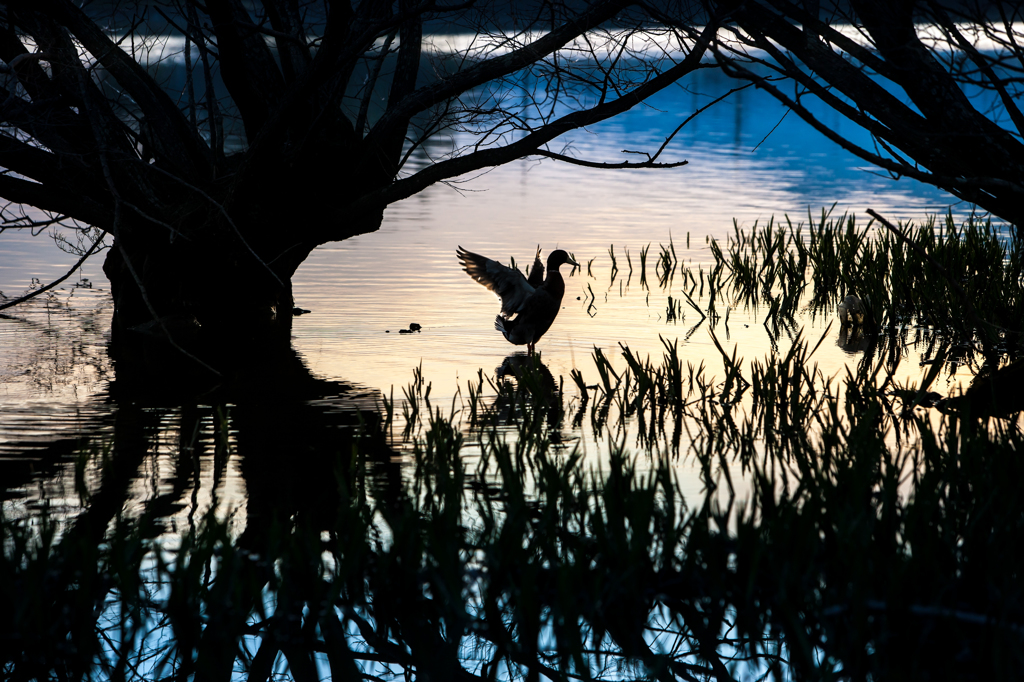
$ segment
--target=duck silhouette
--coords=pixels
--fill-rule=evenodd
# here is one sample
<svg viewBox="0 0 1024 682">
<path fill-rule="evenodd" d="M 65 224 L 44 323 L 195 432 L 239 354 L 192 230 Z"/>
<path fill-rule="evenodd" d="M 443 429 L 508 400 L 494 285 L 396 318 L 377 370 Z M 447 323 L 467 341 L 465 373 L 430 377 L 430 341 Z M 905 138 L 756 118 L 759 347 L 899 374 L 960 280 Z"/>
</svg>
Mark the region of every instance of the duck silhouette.
<svg viewBox="0 0 1024 682">
<path fill-rule="evenodd" d="M 862 300 L 858 296 L 850 294 L 846 296 L 844 300 L 839 304 L 837 313 L 843 328 L 850 326 L 855 327 L 863 327 L 865 320 L 865 306 Z"/>
<path fill-rule="evenodd" d="M 559 268 L 562 264 L 578 265 L 565 250 L 556 250 L 550 253 L 547 259 L 546 278 L 544 266 L 541 261 L 539 246 L 528 279 L 517 269 L 508 267 L 496 261 L 466 250 L 459 245 L 457 255 L 465 270 L 473 279 L 498 295 L 501 301 L 501 311 L 495 319 L 495 327 L 510 342 L 517 345 L 527 345 L 529 353 L 533 354 L 536 343 L 550 327 L 558 313 L 565 286 Z"/>
</svg>

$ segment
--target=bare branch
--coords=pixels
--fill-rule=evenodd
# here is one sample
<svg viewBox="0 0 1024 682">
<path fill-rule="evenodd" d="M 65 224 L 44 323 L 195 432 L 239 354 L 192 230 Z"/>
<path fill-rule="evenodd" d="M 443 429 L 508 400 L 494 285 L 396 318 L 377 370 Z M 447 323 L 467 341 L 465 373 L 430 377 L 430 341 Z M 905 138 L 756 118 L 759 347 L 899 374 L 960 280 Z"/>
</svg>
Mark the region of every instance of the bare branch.
<svg viewBox="0 0 1024 682">
<path fill-rule="evenodd" d="M 590 29 L 608 20 L 629 3 L 625 0 L 611 0 L 601 3 L 571 22 L 522 47 L 504 55 L 486 60 L 449 78 L 441 80 L 419 89 L 392 106 L 370 131 L 369 137 L 385 137 L 395 126 L 404 126 L 413 115 L 426 110 L 440 102 L 456 96 L 484 83 L 513 73 L 545 56 L 554 52 Z"/>
<path fill-rule="evenodd" d="M 26 52 L 18 55 L 11 60 L 8 64 L 0 63 L 0 73 L 8 73 L 17 75 L 18 68 L 23 64 L 30 61 L 48 61 L 53 56 L 45 52 L 38 52 L 30 53 Z"/>
<path fill-rule="evenodd" d="M 0 302 L 0 311 L 26 302 L 45 292 L 54 288 L 66 280 L 91 256 L 96 253 L 106 234 L 105 233 L 100 235 L 93 243 L 84 255 L 63 275 L 50 283 L 35 290 L 23 296 L 6 301 Z"/>
<path fill-rule="evenodd" d="M 660 169 L 677 168 L 688 164 L 687 160 L 669 163 L 658 163 L 653 161 L 653 157 L 649 161 L 639 162 L 626 162 L 612 163 L 588 161 L 542 149 L 539 149 L 529 155 L 545 157 L 572 164 L 591 168 L 608 169 L 649 169 L 656 168 Z"/>
<path fill-rule="evenodd" d="M 357 116 L 354 128 L 358 137 L 362 137 L 365 131 L 367 115 L 370 101 L 374 91 L 380 71 L 387 56 L 392 42 L 397 34 L 397 30 L 393 30 L 387 35 L 379 54 L 374 62 L 368 75 L 364 93 Z"/>
<path fill-rule="evenodd" d="M 207 149 L 194 130 L 189 127 L 186 119 L 167 95 L 153 80 L 140 64 L 130 57 L 107 37 L 102 30 L 79 9 L 66 0 L 45 0 L 47 9 L 67 27 L 90 53 L 96 57 L 132 96 L 142 109 L 154 131 L 154 139 L 158 141 L 160 155 L 188 172 L 202 174 L 208 165 Z"/>
<path fill-rule="evenodd" d="M 991 87 L 995 88 L 1003 104 L 1020 134 L 1024 135 L 1024 116 L 1005 86 L 1004 81 L 995 75 L 988 60 L 966 39 L 943 9 L 933 0 L 929 3 L 935 17 L 952 38 L 955 43 L 963 50 L 978 67 L 979 71 L 984 75 Z"/>
<path fill-rule="evenodd" d="M 99 203 L 91 197 L 69 192 L 56 192 L 46 185 L 21 179 L 5 174 L 0 174 L 0 196 L 12 202 L 36 207 L 54 213 L 74 216 L 78 219 L 90 224 L 100 226 L 108 222 L 111 214 L 108 206 Z"/>
<path fill-rule="evenodd" d="M 544 145 L 568 131 L 597 123 L 624 112 L 698 68 L 702 57 L 717 31 L 716 23 L 709 23 L 702 32 L 688 55 L 679 63 L 619 98 L 570 113 L 529 133 L 520 139 L 501 147 L 481 150 L 434 164 L 407 178 L 397 180 L 390 185 L 357 200 L 351 208 L 356 212 L 379 210 L 389 204 L 412 195 L 434 183 L 486 167 L 501 165 L 522 157 L 535 154 Z"/>
</svg>

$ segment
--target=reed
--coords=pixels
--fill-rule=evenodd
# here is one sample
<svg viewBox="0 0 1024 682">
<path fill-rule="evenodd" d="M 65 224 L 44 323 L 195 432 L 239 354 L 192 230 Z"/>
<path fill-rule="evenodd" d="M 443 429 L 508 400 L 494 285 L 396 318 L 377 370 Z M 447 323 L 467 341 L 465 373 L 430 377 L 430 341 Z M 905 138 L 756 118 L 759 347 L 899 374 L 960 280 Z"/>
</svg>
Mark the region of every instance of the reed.
<svg viewBox="0 0 1024 682">
<path fill-rule="evenodd" d="M 808 215 L 807 223 L 772 219 L 743 230 L 737 223 L 723 245 L 710 238 L 706 241 L 710 262 L 687 267 L 678 261 L 673 244 L 661 245 L 655 268 L 660 287 L 668 293 L 665 321 L 678 321 L 682 301 L 700 315 L 700 322 L 716 323 L 735 306 L 766 310 L 763 322 L 773 339 L 799 333 L 797 315 L 806 310 L 811 316 L 832 315 L 846 295 L 858 295 L 867 313 L 862 329 L 885 354 L 892 351 L 910 327 L 922 334 L 941 335 L 947 348 L 976 348 L 988 374 L 1020 356 L 1024 341 L 1024 242 L 989 221 L 972 215 L 958 225 L 950 213 L 942 218 L 885 227 L 875 219 L 863 224 L 853 214 L 833 215 L 832 209 L 823 209 L 819 216 Z M 641 284 L 646 285 L 646 249 L 641 250 Z M 682 279 L 681 289 L 673 293 L 677 271 Z"/>
<path fill-rule="evenodd" d="M 659 282 L 659 286 L 663 289 L 671 285 L 674 279 L 678 262 L 673 242 L 670 237 L 668 245 L 659 244 L 660 251 L 656 267 L 656 272 Z"/>
</svg>

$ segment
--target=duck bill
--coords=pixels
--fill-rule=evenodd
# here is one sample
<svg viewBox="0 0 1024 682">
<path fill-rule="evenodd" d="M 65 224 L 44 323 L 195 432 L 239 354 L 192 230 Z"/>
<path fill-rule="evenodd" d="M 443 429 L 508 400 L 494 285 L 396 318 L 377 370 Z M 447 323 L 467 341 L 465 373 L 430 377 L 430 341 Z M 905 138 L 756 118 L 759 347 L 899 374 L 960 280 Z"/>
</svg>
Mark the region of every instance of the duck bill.
<svg viewBox="0 0 1024 682">
<path fill-rule="evenodd" d="M 574 267 L 570 273 L 570 276 L 574 273 L 577 268 L 582 269 L 580 265 L 575 261 L 571 259 L 566 259 L 566 263 Z"/>
</svg>

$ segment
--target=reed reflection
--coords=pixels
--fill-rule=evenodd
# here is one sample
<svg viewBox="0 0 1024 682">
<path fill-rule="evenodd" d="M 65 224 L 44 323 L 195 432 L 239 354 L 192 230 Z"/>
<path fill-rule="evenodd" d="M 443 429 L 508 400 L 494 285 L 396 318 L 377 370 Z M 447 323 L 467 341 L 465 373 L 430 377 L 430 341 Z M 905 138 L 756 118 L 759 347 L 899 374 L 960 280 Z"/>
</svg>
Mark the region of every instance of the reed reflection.
<svg viewBox="0 0 1024 682">
<path fill-rule="evenodd" d="M 150 343 L 143 352 L 118 354 L 113 378 L 77 444 L 67 492 L 80 498 L 82 509 L 59 527 L 51 522 L 41 495 L 35 518 L 3 519 L 5 538 L 0 596 L 0 646 L 12 678 L 266 678 L 285 670 L 295 678 L 463 679 L 656 676 L 668 679 L 769 677 L 774 670 L 814 679 L 851 663 L 920 671 L 919 650 L 956 644 L 981 663 L 1019 642 L 1019 629 L 981 616 L 1005 608 L 1009 625 L 1020 621 L 1012 550 L 1020 544 L 1020 421 L 989 423 L 964 414 L 920 416 L 928 389 L 952 364 L 977 362 L 990 348 L 1001 355 L 975 380 L 995 392 L 1020 384 L 1020 339 L 1008 335 L 994 345 L 954 312 L 949 281 L 925 279 L 921 268 L 901 267 L 888 276 L 853 259 L 857 291 L 872 291 L 872 324 L 858 361 L 843 375 L 827 375 L 813 357 L 832 331 L 804 339 L 794 312 L 807 302 L 817 314 L 834 316 L 845 262 L 832 247 L 844 234 L 824 225 L 808 245 L 789 232 L 729 243 L 709 272 L 673 269 L 691 310 L 698 309 L 719 357 L 713 368 L 689 355 L 689 339 L 660 337 L 660 361 L 621 343 L 614 357 L 594 346 L 594 384 L 579 370 L 570 375 L 581 403 L 569 395 L 541 354 L 508 355 L 492 377 L 479 373 L 459 403 L 430 404 L 430 385 L 418 370 L 401 409 L 406 425 L 402 472 L 386 437 L 399 412 L 395 402 L 349 383 L 319 379 L 287 346 L 240 349 L 220 378 L 196 379 Z M 1002 326 L 1019 319 L 1020 281 L 1016 255 L 990 263 L 988 281 L 971 284 L 978 311 Z M 768 310 L 764 325 L 778 345 L 748 363 L 727 342 L 729 312 L 746 298 L 750 306 Z M 596 466 L 569 443 L 588 427 L 611 443 Z M 909 346 L 925 355 L 923 380 L 901 386 L 896 372 Z M 870 243 L 871 261 L 912 259 L 896 242 Z M 245 489 L 245 512 L 229 517 L 231 481 Z M 951 261 L 983 262 L 958 243 L 942 245 Z M 808 642 L 824 656 L 791 657 L 795 642 Z M 679 473 L 686 465 L 696 470 L 700 486 L 689 490 Z M 876 294 L 892 283 L 915 299 Z M 968 243 L 998 236 L 974 227 Z M 940 325 L 911 324 L 925 315 Z M 940 673 L 947 661 L 925 661 Z"/>
</svg>

